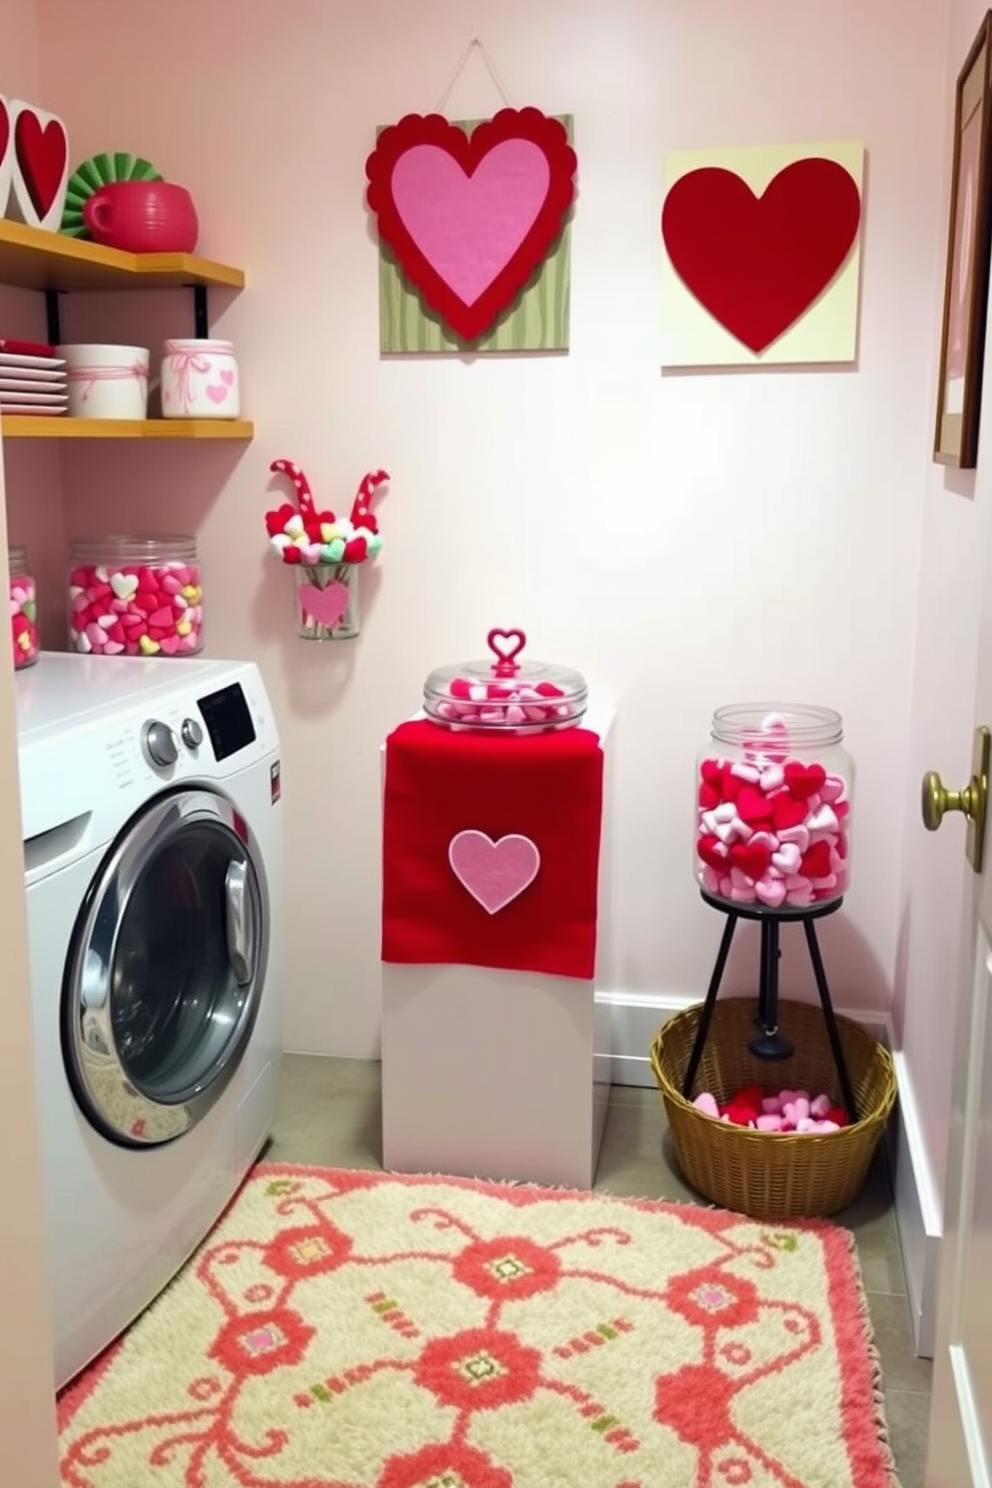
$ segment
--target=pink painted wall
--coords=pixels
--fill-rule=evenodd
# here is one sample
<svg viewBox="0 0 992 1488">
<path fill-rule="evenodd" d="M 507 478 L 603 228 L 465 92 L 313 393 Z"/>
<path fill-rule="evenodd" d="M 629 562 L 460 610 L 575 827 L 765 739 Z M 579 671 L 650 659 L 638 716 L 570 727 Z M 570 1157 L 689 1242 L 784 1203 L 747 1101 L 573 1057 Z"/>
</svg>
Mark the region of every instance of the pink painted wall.
<svg viewBox="0 0 992 1488">
<path fill-rule="evenodd" d="M 48 104 L 68 118 L 76 157 L 110 147 L 139 149 L 195 192 L 203 223 L 202 251 L 246 265 L 251 286 L 216 321 L 238 343 L 257 438 L 250 448 L 70 448 L 61 457 L 67 531 L 195 529 L 209 578 L 209 652 L 257 657 L 272 692 L 284 735 L 290 913 L 290 1046 L 352 1054 L 374 1053 L 378 1037 L 378 741 L 414 706 L 432 665 L 476 653 L 491 623 L 525 625 L 535 654 L 576 664 L 619 701 L 616 902 L 619 990 L 651 997 L 702 989 L 719 929 L 696 896 L 690 874 L 691 765 L 717 703 L 772 694 L 831 703 L 842 710 L 859 769 L 856 889 L 823 937 L 841 1004 L 890 1006 L 899 932 L 898 862 L 907 789 L 917 565 L 931 417 L 933 310 L 943 231 L 945 7 L 926 0 L 837 0 L 827 20 L 784 0 L 715 0 L 704 8 L 670 0 L 488 0 L 468 11 L 440 0 L 408 5 L 297 0 L 289 7 L 174 0 L 148 33 L 125 0 L 101 0 L 98 47 L 89 9 L 40 0 Z M 380 361 L 377 350 L 376 254 L 362 202 L 363 163 L 378 124 L 434 105 L 473 29 L 484 37 L 514 101 L 575 113 L 582 186 L 573 239 L 572 354 L 550 359 Z M 663 377 L 659 371 L 659 204 L 665 147 L 842 137 L 865 139 L 869 150 L 859 369 Z M 359 643 L 326 650 L 293 639 L 287 576 L 264 559 L 261 529 L 271 458 L 286 454 L 304 464 L 324 501 L 343 503 L 372 464 L 392 469 L 395 488 L 382 512 L 386 540 Z M 189 333 L 187 302 L 168 295 L 152 307 L 72 304 L 66 326 L 71 339 Z M 478 62 L 457 85 L 448 106 L 455 117 L 491 111 L 500 101 Z M 786 989 L 810 993 L 806 971 L 790 948 L 784 966 Z M 733 970 L 739 988 L 753 983 L 753 945 Z M 602 533 L 620 521 L 604 557 Z"/>
</svg>

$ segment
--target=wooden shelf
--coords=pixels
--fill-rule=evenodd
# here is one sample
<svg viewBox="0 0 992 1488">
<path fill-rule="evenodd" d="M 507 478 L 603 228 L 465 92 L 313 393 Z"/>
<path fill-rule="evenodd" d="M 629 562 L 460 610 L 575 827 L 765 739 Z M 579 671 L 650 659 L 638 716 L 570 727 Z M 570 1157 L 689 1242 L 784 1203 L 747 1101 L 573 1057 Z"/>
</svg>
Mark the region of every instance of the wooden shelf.
<svg viewBox="0 0 992 1488">
<path fill-rule="evenodd" d="M 231 440 L 250 441 L 254 436 L 254 424 L 248 420 L 177 419 L 123 420 L 101 419 L 76 419 L 65 416 L 21 415 L 3 414 L 0 418 L 0 433 L 3 439 L 17 438 L 208 440 Z"/>
<path fill-rule="evenodd" d="M 177 253 L 136 255 L 0 218 L 0 285 L 38 290 L 119 290 L 198 286 L 243 289 L 246 281 L 243 270 L 192 255 Z"/>
</svg>

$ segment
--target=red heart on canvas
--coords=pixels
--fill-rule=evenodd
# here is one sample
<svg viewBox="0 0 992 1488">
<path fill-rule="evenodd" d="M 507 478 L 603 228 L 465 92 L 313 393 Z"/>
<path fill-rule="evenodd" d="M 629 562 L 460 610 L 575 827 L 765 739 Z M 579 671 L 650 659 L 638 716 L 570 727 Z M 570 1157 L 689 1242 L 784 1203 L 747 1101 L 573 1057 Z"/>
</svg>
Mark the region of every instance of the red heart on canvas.
<svg viewBox="0 0 992 1488">
<path fill-rule="evenodd" d="M 756 354 L 764 350 L 800 318 L 835 277 L 857 236 L 861 211 L 860 192 L 852 175 L 839 163 L 817 157 L 795 161 L 776 175 L 759 197 L 738 174 L 714 166 L 690 171 L 675 182 L 666 196 L 662 216 L 662 235 L 674 269 L 692 294 L 724 328 Z"/>
<path fill-rule="evenodd" d="M 771 798 L 771 813 L 774 830 L 779 831 L 803 824 L 808 814 L 807 803 L 796 800 L 789 792 L 783 790 Z"/>
<path fill-rule="evenodd" d="M 559 234 L 574 196 L 575 157 L 563 125 L 534 108 L 504 109 L 469 133 L 439 115 L 408 115 L 383 131 L 366 163 L 368 205 L 377 217 L 380 239 L 390 247 L 405 275 L 455 334 L 468 342 L 482 336 L 513 302 L 546 257 Z"/>
<path fill-rule="evenodd" d="M 727 870 L 727 857 L 717 837 L 711 835 L 702 837 L 697 842 L 697 854 L 704 863 L 716 871 L 722 873 Z"/>
<path fill-rule="evenodd" d="M 33 204 L 39 218 L 44 218 L 52 206 L 58 194 L 67 161 L 67 138 L 62 124 L 56 119 L 51 119 L 43 126 L 37 115 L 29 109 L 23 109 L 17 116 L 14 133 L 16 158 Z"/>
<path fill-rule="evenodd" d="M 828 877 L 831 872 L 830 851 L 828 843 L 822 840 L 812 845 L 802 859 L 800 866 L 800 873 L 804 876 L 811 879 L 819 879 Z"/>
<path fill-rule="evenodd" d="M 823 767 L 817 763 L 806 765 L 794 760 L 786 763 L 784 767 L 785 782 L 791 794 L 798 799 L 807 800 L 820 790 L 826 778 L 826 773 Z"/>
<path fill-rule="evenodd" d="M 767 849 L 753 846 L 747 843 L 738 842 L 731 847 L 729 853 L 730 865 L 739 869 L 749 877 L 755 880 L 760 879 L 768 868 L 771 855 Z"/>
<path fill-rule="evenodd" d="M 745 783 L 738 794 L 736 802 L 738 814 L 742 821 L 749 824 L 768 821 L 772 816 L 772 805 L 766 796 L 752 785 Z"/>
</svg>

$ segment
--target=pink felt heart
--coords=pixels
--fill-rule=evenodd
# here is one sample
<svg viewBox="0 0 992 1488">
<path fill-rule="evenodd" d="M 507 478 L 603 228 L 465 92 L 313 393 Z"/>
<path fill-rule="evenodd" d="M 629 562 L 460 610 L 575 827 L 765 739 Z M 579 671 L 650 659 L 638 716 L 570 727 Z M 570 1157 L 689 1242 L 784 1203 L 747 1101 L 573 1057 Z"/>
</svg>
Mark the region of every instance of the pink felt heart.
<svg viewBox="0 0 992 1488">
<path fill-rule="evenodd" d="M 496 841 L 481 831 L 469 829 L 456 833 L 449 845 L 449 863 L 460 883 L 490 915 L 496 914 L 519 896 L 533 881 L 540 869 L 540 854 L 534 842 L 521 834 L 509 834 Z"/>
<path fill-rule="evenodd" d="M 216 405 L 223 403 L 227 399 L 229 392 L 229 387 L 222 384 L 207 384 L 205 390 L 208 398 Z"/>
<path fill-rule="evenodd" d="M 349 588 L 344 583 L 334 580 L 324 588 L 311 584 L 302 585 L 298 593 L 303 616 L 308 617 L 327 627 L 333 627 L 339 623 L 347 608 L 349 599 Z"/>
</svg>

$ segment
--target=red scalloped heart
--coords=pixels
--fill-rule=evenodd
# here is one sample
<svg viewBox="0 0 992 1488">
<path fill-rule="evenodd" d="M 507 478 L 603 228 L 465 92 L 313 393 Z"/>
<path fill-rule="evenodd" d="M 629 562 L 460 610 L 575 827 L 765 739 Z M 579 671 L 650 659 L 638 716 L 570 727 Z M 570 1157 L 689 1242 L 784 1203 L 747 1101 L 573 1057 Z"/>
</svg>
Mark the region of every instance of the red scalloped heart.
<svg viewBox="0 0 992 1488">
<path fill-rule="evenodd" d="M 857 182 L 841 164 L 818 157 L 794 161 L 775 176 L 759 197 L 737 173 L 714 166 L 693 170 L 679 178 L 667 193 L 662 214 L 662 236 L 673 267 L 689 291 L 725 329 L 757 355 L 769 346 L 803 315 L 840 270 L 857 236 L 862 208 Z"/>
<path fill-rule="evenodd" d="M 18 114 L 14 130 L 16 158 L 33 205 L 40 219 L 44 219 L 57 197 L 66 165 L 68 145 L 64 127 L 58 119 L 52 117 L 43 125 L 33 110 L 25 108 Z"/>
<path fill-rule="evenodd" d="M 466 342 L 478 339 L 513 302 L 545 258 L 559 234 L 573 198 L 577 160 L 563 125 L 534 108 L 503 109 L 469 133 L 439 115 L 408 115 L 383 131 L 366 163 L 368 205 L 377 218 L 380 238 L 389 245 L 405 275 L 452 331 Z"/>
</svg>

